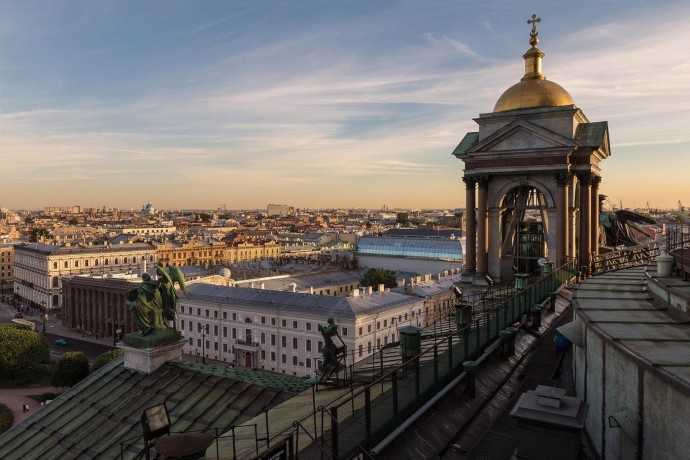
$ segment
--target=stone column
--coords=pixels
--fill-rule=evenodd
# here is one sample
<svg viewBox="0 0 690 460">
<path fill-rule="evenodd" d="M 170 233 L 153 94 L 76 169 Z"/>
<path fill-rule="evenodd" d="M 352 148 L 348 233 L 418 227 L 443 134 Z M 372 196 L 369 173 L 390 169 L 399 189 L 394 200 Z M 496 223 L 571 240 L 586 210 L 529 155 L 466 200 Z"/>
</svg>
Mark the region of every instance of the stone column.
<svg viewBox="0 0 690 460">
<path fill-rule="evenodd" d="M 599 203 L 599 185 L 602 177 L 593 175 L 591 193 L 591 250 L 592 254 L 599 255 L 599 216 L 600 212 Z"/>
<path fill-rule="evenodd" d="M 578 254 L 579 260 L 579 266 L 585 266 L 589 267 L 590 261 L 592 228 L 591 215 L 591 194 L 592 174 L 588 172 L 586 173 L 578 174 L 578 179 L 580 183 L 580 226 L 579 237 L 580 237 Z"/>
<path fill-rule="evenodd" d="M 501 251 L 502 241 L 501 236 L 499 231 L 490 231 L 488 235 L 488 272 L 497 283 L 502 281 L 504 274 L 502 268 Z M 497 229 L 500 227 L 500 209 L 492 206 L 488 211 L 488 228 Z"/>
<path fill-rule="evenodd" d="M 478 273 L 488 273 L 488 227 L 487 222 L 488 200 L 488 190 L 489 176 L 477 176 L 478 189 L 477 198 L 477 264 L 476 268 Z"/>
<path fill-rule="evenodd" d="M 557 266 L 565 262 L 565 258 L 570 255 L 569 244 L 570 246 L 569 235 L 570 208 L 569 201 L 569 188 L 570 174 L 567 172 L 560 172 L 555 175 L 557 186 L 557 227 L 556 250 L 555 254 Z"/>
<path fill-rule="evenodd" d="M 476 227 L 475 204 L 476 198 L 475 193 L 476 179 L 471 176 L 466 176 L 462 178 L 466 185 L 466 197 L 465 216 L 466 226 L 465 230 L 466 242 L 466 253 L 463 258 L 465 272 L 476 272 Z"/>
</svg>

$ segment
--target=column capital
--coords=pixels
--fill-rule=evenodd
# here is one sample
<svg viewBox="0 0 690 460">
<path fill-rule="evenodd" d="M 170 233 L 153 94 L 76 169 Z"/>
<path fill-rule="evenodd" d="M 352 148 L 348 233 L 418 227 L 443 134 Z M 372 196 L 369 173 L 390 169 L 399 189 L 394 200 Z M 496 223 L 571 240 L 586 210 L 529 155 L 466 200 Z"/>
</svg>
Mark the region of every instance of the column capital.
<svg viewBox="0 0 690 460">
<path fill-rule="evenodd" d="M 474 177 L 476 177 L 476 181 L 478 185 L 479 188 L 487 188 L 490 180 L 490 176 L 488 175 L 478 175 Z"/>
<path fill-rule="evenodd" d="M 462 181 L 466 184 L 466 188 L 469 189 L 474 189 L 476 185 L 477 181 L 477 180 L 476 176 L 468 175 L 466 175 L 462 177 Z"/>
<path fill-rule="evenodd" d="M 591 186 L 593 182 L 593 178 L 596 177 L 593 173 L 589 172 L 585 172 L 587 173 L 577 173 L 577 177 L 580 182 L 583 186 Z"/>
<path fill-rule="evenodd" d="M 602 179 L 601 176 L 598 176 L 593 174 L 592 177 L 591 183 L 592 187 L 598 188 L 600 184 Z"/>
<path fill-rule="evenodd" d="M 556 181 L 558 187 L 564 187 L 568 185 L 572 175 L 570 172 L 566 171 L 561 171 L 563 172 L 558 172 L 554 174 L 554 177 Z"/>
</svg>

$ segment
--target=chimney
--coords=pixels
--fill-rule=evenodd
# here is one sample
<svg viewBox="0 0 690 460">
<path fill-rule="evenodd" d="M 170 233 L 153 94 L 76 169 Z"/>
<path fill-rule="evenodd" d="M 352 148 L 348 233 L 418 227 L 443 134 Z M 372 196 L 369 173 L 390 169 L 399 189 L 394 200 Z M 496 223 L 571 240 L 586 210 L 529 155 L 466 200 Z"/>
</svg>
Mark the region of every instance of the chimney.
<svg viewBox="0 0 690 460">
<path fill-rule="evenodd" d="M 373 292 L 373 288 L 372 286 L 368 286 L 367 288 L 367 292 L 368 294 L 372 294 Z"/>
<path fill-rule="evenodd" d="M 380 292 L 384 292 L 385 286 L 385 284 L 379 284 L 378 287 L 378 291 Z"/>
<path fill-rule="evenodd" d="M 297 288 L 296 282 L 295 284 L 294 282 L 290 284 L 290 291 L 292 292 L 296 292 L 296 286 Z"/>
<path fill-rule="evenodd" d="M 359 297 L 359 289 L 356 289 L 352 291 L 352 296 L 355 297 Z"/>
</svg>

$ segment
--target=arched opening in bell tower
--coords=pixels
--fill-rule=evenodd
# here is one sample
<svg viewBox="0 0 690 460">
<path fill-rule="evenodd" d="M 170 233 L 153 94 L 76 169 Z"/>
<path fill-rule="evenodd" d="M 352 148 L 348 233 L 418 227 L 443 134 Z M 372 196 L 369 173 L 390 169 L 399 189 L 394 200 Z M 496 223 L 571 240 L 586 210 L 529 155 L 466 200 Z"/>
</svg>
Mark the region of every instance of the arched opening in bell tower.
<svg viewBox="0 0 690 460">
<path fill-rule="evenodd" d="M 547 200 L 543 193 L 538 189 L 528 185 L 520 185 L 509 190 L 502 198 L 500 204 L 500 233 L 502 237 L 502 242 L 499 257 L 503 259 L 512 259 L 512 270 L 517 273 L 533 273 L 539 270 L 538 260 L 548 256 L 546 237 L 548 223 L 547 212 Z"/>
</svg>

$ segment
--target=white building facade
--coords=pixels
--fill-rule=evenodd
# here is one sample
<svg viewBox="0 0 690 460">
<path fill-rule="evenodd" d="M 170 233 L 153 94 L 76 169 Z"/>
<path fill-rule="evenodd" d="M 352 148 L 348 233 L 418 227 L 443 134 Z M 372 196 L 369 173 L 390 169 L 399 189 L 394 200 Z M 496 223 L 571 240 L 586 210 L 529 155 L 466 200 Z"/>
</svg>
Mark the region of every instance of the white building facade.
<svg viewBox="0 0 690 460">
<path fill-rule="evenodd" d="M 92 246 L 59 246 L 37 243 L 15 245 L 14 252 L 14 292 L 26 305 L 45 306 L 49 311 L 62 307 L 62 288 L 61 277 L 75 275 L 87 276 L 91 274 L 103 275 L 118 272 L 126 272 L 139 268 L 143 261 L 153 266 L 156 262 L 156 250 L 152 245 L 145 243 Z"/>
<path fill-rule="evenodd" d="M 346 364 L 350 365 L 368 356 L 383 347 L 399 340 L 397 327 L 424 323 L 425 308 L 424 299 L 388 291 L 368 293 L 346 297 L 307 294 L 246 288 L 228 287 L 198 283 L 189 286 L 190 298 L 181 297 L 178 306 L 179 317 L 178 327 L 187 340 L 183 353 L 241 367 L 260 369 L 297 376 L 314 376 L 322 359 L 323 338 L 318 325 L 326 325 L 328 318 L 333 318 L 339 334 L 348 349 Z"/>
</svg>

